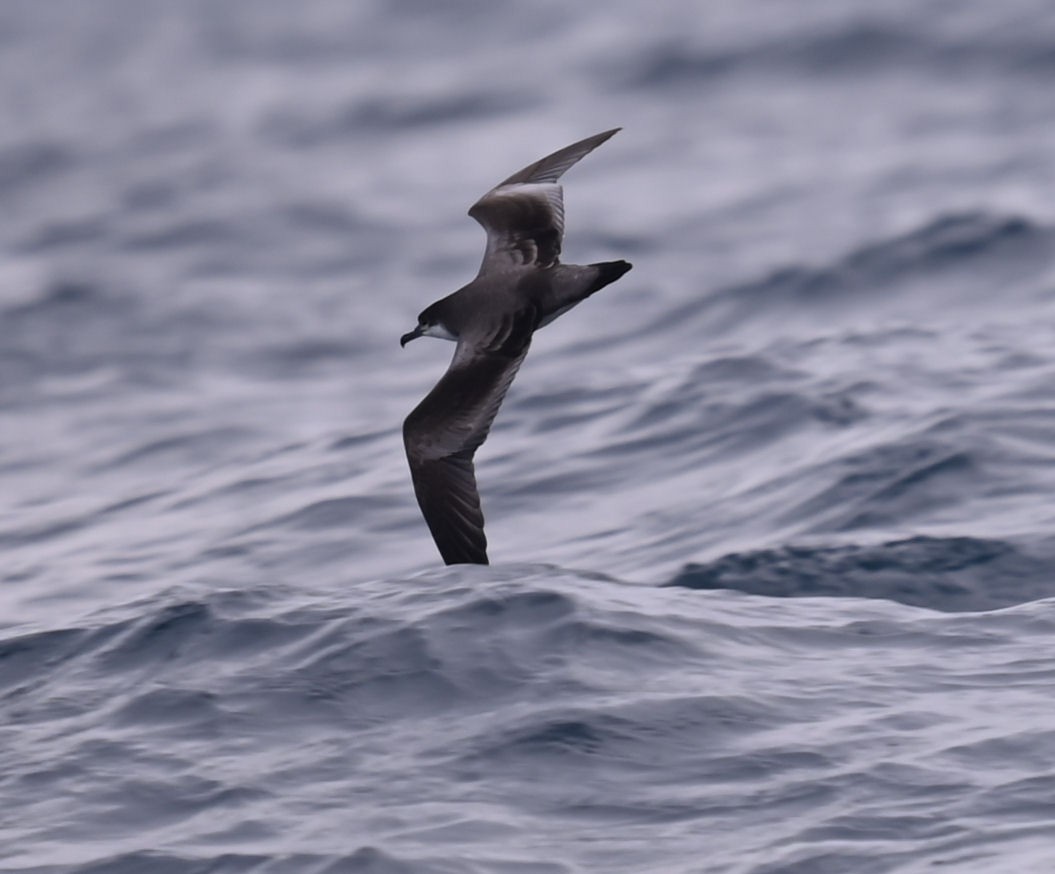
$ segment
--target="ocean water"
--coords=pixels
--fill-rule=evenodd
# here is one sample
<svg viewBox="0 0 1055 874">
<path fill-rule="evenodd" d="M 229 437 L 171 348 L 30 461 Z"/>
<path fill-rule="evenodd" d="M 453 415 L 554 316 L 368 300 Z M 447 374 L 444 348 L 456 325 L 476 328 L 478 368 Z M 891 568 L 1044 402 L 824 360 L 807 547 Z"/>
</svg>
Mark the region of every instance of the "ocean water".
<svg viewBox="0 0 1055 874">
<path fill-rule="evenodd" d="M 1055 316 L 1055 11 L 1043 0 L 719 2 L 450 2 L 14 0 L 0 4 L 0 835 L 0 871 L 40 874 L 418 874 L 691 874 L 1014 874 L 1055 871 Z M 419 310 L 474 276 L 484 236 L 464 210 L 499 179 L 560 146 L 618 124 L 625 129 L 565 176 L 567 261 L 632 260 L 635 270 L 538 335 L 477 462 L 493 566 L 443 568 L 415 503 L 401 447 L 400 422 L 446 368 L 452 346 L 430 339 L 399 349 Z"/>
</svg>

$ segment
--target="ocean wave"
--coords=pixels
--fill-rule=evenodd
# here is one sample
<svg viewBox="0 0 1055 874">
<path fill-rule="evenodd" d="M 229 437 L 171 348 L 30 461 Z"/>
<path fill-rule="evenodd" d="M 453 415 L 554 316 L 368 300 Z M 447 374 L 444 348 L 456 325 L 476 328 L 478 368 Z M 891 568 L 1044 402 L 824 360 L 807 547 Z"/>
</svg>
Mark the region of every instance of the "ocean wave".
<svg viewBox="0 0 1055 874">
<path fill-rule="evenodd" d="M 1051 633 L 1051 612 L 1027 605 L 993 614 L 946 615 L 877 601 L 862 610 L 854 599 L 790 601 L 635 585 L 542 565 L 447 570 L 324 592 L 306 585 L 174 590 L 87 617 L 74 626 L 11 636 L 0 643 L 0 704 L 7 724 L 20 727 L 6 765 L 31 813 L 79 806 L 64 834 L 86 851 L 65 870 L 119 872 L 148 863 L 176 872 L 282 870 L 295 859 L 299 870 L 431 871 L 526 870 L 523 816 L 550 830 L 670 827 L 695 833 L 718 816 L 760 826 L 774 816 L 785 825 L 768 858 L 819 858 L 834 836 L 879 841 L 888 853 L 912 841 L 914 857 L 941 855 L 990 840 L 992 829 L 967 832 L 946 817 L 951 809 L 998 824 L 1014 815 L 1027 831 L 1038 821 L 1044 786 L 1024 778 L 1037 720 L 993 749 L 963 743 L 950 718 L 972 726 L 985 719 L 964 706 L 963 695 L 979 688 L 1021 711 L 1024 683 L 1039 682 L 1050 666 L 1021 658 Z M 846 566 L 915 579 L 1006 560 L 1015 550 L 998 542 L 948 540 L 814 558 L 836 579 Z M 1001 792 L 966 793 L 979 757 L 1004 758 L 1017 757 Z M 320 840 L 317 827 L 337 810 L 363 825 Z M 50 844 L 28 824 L 18 831 L 38 844 L 34 870 L 47 870 Z M 142 849 L 177 829 L 185 848 L 163 854 Z M 60 789 L 72 783 L 95 800 L 89 809 Z M 680 844 L 663 850 L 677 871 L 687 849 Z M 912 812 L 924 796 L 936 817 L 920 821 Z M 104 828 L 109 842 L 89 845 L 78 838 Z M 924 748 L 935 767 L 918 765 L 913 752 Z M 258 854 L 237 851 L 247 839 L 261 845 Z M 290 804 L 312 815 L 287 818 Z M 876 758 L 874 743 L 896 751 Z"/>
<path fill-rule="evenodd" d="M 811 525 L 831 531 L 846 531 L 873 526 L 897 526 L 937 508 L 959 505 L 968 495 L 981 491 L 988 477 L 980 453 L 947 442 L 912 437 L 880 443 L 858 452 L 845 453 L 815 467 L 811 479 L 819 478 L 824 484 L 819 490 L 791 504 L 785 516 L 809 521 Z M 804 483 L 802 493 L 810 488 Z"/>
<path fill-rule="evenodd" d="M 1051 558 L 1036 556 L 1008 542 L 968 537 L 916 537 L 874 545 L 818 546 L 791 546 L 728 555 L 709 563 L 687 565 L 665 585 L 699 589 L 729 589 L 773 597 L 842 597 L 879 598 L 946 612 L 994 610 L 1053 596 L 1054 591 L 1049 571 Z"/>
<path fill-rule="evenodd" d="M 28 142 L 8 146 L 0 151 L 0 194 L 8 196 L 72 169 L 76 163 L 76 154 L 69 144 L 61 141 L 42 140 L 37 142 Z"/>
<path fill-rule="evenodd" d="M 441 124 L 447 125 L 510 114 L 530 108 L 538 100 L 528 92 L 493 88 L 473 93 L 423 95 L 416 93 L 392 93 L 383 97 L 369 96 L 339 107 L 327 107 L 325 111 L 312 112 L 301 107 L 282 107 L 271 110 L 259 122 L 260 134 L 266 139 L 288 147 L 305 148 L 343 140 L 369 132 L 375 134 L 402 131 L 408 132 Z"/>
<path fill-rule="evenodd" d="M 663 314 L 646 329 L 660 333 L 687 328 L 706 331 L 707 336 L 727 334 L 732 329 L 747 330 L 761 323 L 811 318 L 823 306 L 828 322 L 849 308 L 855 313 L 865 306 L 875 315 L 905 305 L 906 296 L 927 283 L 926 309 L 912 305 L 910 309 L 926 320 L 942 315 L 937 299 L 994 307 L 1006 305 L 1006 296 L 977 294 L 979 271 L 1011 268 L 1020 274 L 1032 269 L 1039 277 L 1051 260 L 1052 230 L 1046 225 L 1021 216 L 968 212 L 939 215 L 914 230 L 857 248 L 826 266 L 788 265 L 755 280 L 726 287 Z M 1027 285 L 1022 291 L 1031 295 L 1034 291 Z"/>
<path fill-rule="evenodd" d="M 933 27 L 934 20 L 920 22 L 923 26 L 905 27 L 906 21 L 894 23 L 879 16 L 846 16 L 844 21 L 833 25 L 820 22 L 751 41 L 730 39 L 695 42 L 682 36 L 651 45 L 618 70 L 609 72 L 623 88 L 650 90 L 694 86 L 725 81 L 731 78 L 764 75 L 846 77 L 892 73 L 900 75 L 932 76 L 996 74 L 1025 78 L 1038 76 L 1049 70 L 1055 61 L 1050 45 L 1041 38 L 1008 40 L 995 33 L 946 34 Z"/>
</svg>

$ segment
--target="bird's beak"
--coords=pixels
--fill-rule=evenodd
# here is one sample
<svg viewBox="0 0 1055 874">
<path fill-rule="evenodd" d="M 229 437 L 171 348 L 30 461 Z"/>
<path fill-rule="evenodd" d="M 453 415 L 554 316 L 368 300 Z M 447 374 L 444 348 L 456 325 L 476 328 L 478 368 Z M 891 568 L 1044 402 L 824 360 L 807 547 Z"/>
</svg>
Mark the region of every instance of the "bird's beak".
<svg viewBox="0 0 1055 874">
<path fill-rule="evenodd" d="M 400 341 L 401 348 L 405 346 L 408 342 L 423 335 L 423 331 L 420 325 L 412 331 L 401 336 Z"/>
</svg>

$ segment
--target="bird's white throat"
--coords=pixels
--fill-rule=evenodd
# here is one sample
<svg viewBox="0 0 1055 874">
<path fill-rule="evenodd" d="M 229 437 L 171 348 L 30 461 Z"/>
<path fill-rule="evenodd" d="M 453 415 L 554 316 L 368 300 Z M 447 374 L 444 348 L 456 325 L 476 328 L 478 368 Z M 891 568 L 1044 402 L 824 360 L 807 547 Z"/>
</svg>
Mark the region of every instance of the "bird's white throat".
<svg viewBox="0 0 1055 874">
<path fill-rule="evenodd" d="M 425 328 L 422 333 L 423 335 L 453 341 L 457 341 L 458 337 L 451 332 L 441 323 L 436 323 Z"/>
</svg>

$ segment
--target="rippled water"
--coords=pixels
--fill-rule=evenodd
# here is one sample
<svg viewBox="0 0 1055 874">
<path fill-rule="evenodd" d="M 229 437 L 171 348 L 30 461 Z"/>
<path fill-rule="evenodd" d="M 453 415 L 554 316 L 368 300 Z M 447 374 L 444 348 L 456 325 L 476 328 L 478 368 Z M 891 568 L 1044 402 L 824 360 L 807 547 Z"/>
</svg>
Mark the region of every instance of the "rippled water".
<svg viewBox="0 0 1055 874">
<path fill-rule="evenodd" d="M 1055 862 L 1055 665 L 1050 654 L 1055 621 L 1055 102 L 1055 16 L 1043 2 L 762 3 L 540 3 L 131 2 L 0 4 L 0 607 L 0 870 L 16 872 L 729 872 L 1047 872 Z M 402 419 L 445 369 L 452 347 L 432 340 L 398 348 L 420 309 L 472 278 L 484 238 L 464 210 L 497 180 L 556 147 L 618 124 L 625 129 L 565 177 L 568 261 L 632 260 L 635 270 L 539 335 L 477 462 L 494 566 L 442 568 L 412 496 L 399 431 Z"/>
</svg>

